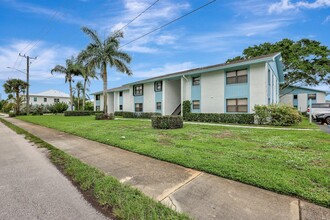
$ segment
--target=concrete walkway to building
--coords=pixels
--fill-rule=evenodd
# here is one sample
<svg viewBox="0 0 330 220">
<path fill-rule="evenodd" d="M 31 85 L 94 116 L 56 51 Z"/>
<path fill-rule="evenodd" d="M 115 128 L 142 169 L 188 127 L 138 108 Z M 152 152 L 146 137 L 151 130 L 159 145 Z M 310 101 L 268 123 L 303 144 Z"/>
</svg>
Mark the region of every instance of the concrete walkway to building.
<svg viewBox="0 0 330 220">
<path fill-rule="evenodd" d="M 330 219 L 330 209 L 322 207 L 291 197 L 282 195 L 255 187 L 187 168 L 120 149 L 55 130 L 36 125 L 11 118 L 5 119 L 37 136 L 56 147 L 89 164 L 98 168 L 108 174 L 117 178 L 121 181 L 139 189 L 151 197 L 166 204 L 179 211 L 185 212 L 195 219 L 252 219 L 250 220 L 263 219 L 267 220 L 290 219 L 295 220 L 302 219 Z"/>
<path fill-rule="evenodd" d="M 0 122 L 0 219 L 84 219 L 88 220 L 93 219 L 106 219 L 103 215 L 99 213 L 85 200 L 77 189 L 72 185 L 70 181 L 57 170 L 43 153 L 20 135 L 18 135 L 13 131 Z"/>
</svg>

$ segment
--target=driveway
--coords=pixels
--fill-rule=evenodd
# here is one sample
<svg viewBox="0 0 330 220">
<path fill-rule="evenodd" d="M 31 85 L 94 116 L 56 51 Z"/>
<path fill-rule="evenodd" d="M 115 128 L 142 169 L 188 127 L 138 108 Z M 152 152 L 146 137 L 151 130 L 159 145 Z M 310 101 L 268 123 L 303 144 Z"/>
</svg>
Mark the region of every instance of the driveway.
<svg viewBox="0 0 330 220">
<path fill-rule="evenodd" d="M 318 127 L 319 125 L 320 130 L 321 130 L 329 134 L 330 134 L 330 125 L 317 123 Z"/>
<path fill-rule="evenodd" d="M 30 143 L 22 136 L 18 135 L 0 122 L 0 219 L 89 219 L 93 219 L 97 220 L 106 219 L 103 215 L 97 212 L 82 196 L 79 192 L 49 161 L 45 154 Z"/>
</svg>

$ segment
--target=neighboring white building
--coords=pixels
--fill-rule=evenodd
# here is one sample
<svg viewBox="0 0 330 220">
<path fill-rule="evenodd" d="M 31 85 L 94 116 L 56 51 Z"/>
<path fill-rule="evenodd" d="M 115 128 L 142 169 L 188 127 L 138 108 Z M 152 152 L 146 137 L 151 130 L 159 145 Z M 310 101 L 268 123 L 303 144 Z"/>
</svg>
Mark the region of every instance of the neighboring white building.
<svg viewBox="0 0 330 220">
<path fill-rule="evenodd" d="M 283 68 L 280 53 L 277 53 L 245 60 L 209 66 L 173 73 L 132 83 L 116 88 L 108 90 L 108 114 L 117 111 L 144 112 L 158 112 L 164 115 L 181 114 L 182 101 L 189 100 L 192 102 L 191 109 L 192 113 L 252 113 L 255 104 L 264 105 L 279 103 L 279 83 L 283 82 Z M 102 91 L 94 93 L 94 110 L 103 110 L 103 96 Z"/>
<path fill-rule="evenodd" d="M 326 96 L 327 92 L 325 91 L 314 89 L 301 87 L 293 86 L 288 86 L 288 87 L 280 91 L 281 96 L 280 101 L 280 103 L 290 105 L 296 108 L 300 111 L 302 112 L 306 112 L 309 104 L 309 100 L 311 99 L 312 103 L 325 103 L 326 101 Z"/>
<path fill-rule="evenodd" d="M 53 104 L 59 102 L 63 102 L 68 104 L 69 106 L 70 100 L 70 96 L 67 94 L 57 90 L 48 90 L 43 92 L 35 94 L 30 94 L 30 104 L 33 105 L 42 105 L 40 104 L 46 105 Z"/>
</svg>

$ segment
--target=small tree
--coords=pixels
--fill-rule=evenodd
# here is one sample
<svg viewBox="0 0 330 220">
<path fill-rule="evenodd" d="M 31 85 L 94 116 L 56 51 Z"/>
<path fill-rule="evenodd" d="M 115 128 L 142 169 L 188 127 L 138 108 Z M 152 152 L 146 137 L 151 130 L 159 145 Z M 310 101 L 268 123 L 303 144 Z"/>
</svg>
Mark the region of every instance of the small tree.
<svg viewBox="0 0 330 220">
<path fill-rule="evenodd" d="M 20 113 L 20 106 L 23 101 L 23 98 L 19 95 L 24 92 L 28 85 L 27 83 L 19 79 L 8 79 L 3 86 L 4 88 L 5 93 L 9 94 L 10 95 L 15 95 L 14 99 L 15 103 L 15 112 L 18 116 Z"/>
</svg>

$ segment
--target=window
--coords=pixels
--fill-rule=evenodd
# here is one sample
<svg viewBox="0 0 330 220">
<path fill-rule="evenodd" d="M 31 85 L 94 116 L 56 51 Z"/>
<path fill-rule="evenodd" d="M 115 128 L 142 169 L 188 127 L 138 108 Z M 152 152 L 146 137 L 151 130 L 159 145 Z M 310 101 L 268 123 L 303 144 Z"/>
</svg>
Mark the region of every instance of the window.
<svg viewBox="0 0 330 220">
<path fill-rule="evenodd" d="M 34 102 L 37 102 L 37 97 L 34 97 Z"/>
<path fill-rule="evenodd" d="M 143 103 L 135 103 L 135 112 L 143 112 Z"/>
<path fill-rule="evenodd" d="M 123 92 L 121 90 L 119 93 L 120 98 L 121 97 L 123 96 Z"/>
<path fill-rule="evenodd" d="M 156 102 L 156 110 L 161 110 L 161 104 L 163 103 L 159 102 Z"/>
<path fill-rule="evenodd" d="M 47 98 L 44 98 L 44 102 L 47 102 Z"/>
<path fill-rule="evenodd" d="M 154 83 L 154 90 L 155 92 L 159 92 L 162 91 L 162 81 L 158 81 Z"/>
<path fill-rule="evenodd" d="M 119 105 L 119 110 L 123 111 L 121 110 L 123 110 L 123 105 Z"/>
<path fill-rule="evenodd" d="M 96 106 L 96 111 L 100 111 L 100 106 Z"/>
<path fill-rule="evenodd" d="M 247 83 L 247 69 L 242 69 L 244 70 L 239 70 L 227 72 L 226 79 L 227 77 L 226 83 L 229 84 L 243 83 Z"/>
<path fill-rule="evenodd" d="M 226 100 L 227 106 L 227 112 L 248 112 L 248 105 L 247 98 L 242 98 L 244 99 L 228 99 Z"/>
<path fill-rule="evenodd" d="M 134 85 L 133 88 L 133 95 L 136 96 L 142 96 L 143 94 L 143 84 L 139 84 L 141 85 Z"/>
<path fill-rule="evenodd" d="M 293 95 L 293 99 L 298 99 L 298 95 Z"/>
<path fill-rule="evenodd" d="M 193 87 L 195 85 L 200 85 L 200 77 L 193 77 L 192 79 L 192 83 Z"/>
<path fill-rule="evenodd" d="M 193 109 L 200 109 L 200 101 L 198 100 L 194 100 L 193 99 L 192 104 Z"/>
<path fill-rule="evenodd" d="M 100 95 L 96 95 L 96 99 L 97 101 L 100 100 Z"/>
<path fill-rule="evenodd" d="M 316 99 L 316 94 L 308 94 L 308 100 L 311 99 Z"/>
<path fill-rule="evenodd" d="M 59 103 L 59 98 L 54 98 L 54 103 Z"/>
</svg>

